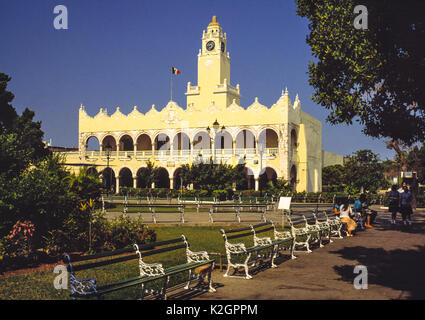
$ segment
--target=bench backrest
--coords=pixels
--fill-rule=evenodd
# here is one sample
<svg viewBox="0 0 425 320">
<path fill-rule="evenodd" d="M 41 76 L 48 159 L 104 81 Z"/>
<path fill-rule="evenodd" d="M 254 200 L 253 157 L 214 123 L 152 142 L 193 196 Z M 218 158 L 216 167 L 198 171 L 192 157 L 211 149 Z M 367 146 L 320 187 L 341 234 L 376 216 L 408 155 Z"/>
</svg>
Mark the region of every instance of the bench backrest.
<svg viewBox="0 0 425 320">
<path fill-rule="evenodd" d="M 275 228 L 274 223 L 270 221 L 266 221 L 266 222 L 254 225 L 251 225 L 251 230 L 255 237 L 258 233 L 259 234 L 266 232 L 273 231 L 274 234 Z"/>
<path fill-rule="evenodd" d="M 312 214 L 307 214 L 303 215 L 304 220 L 306 224 L 316 223 L 317 221 L 315 213 L 310 213 Z"/>
<path fill-rule="evenodd" d="M 107 251 L 97 254 L 84 256 L 78 255 L 65 254 L 62 261 L 67 264 L 68 271 L 72 273 L 78 271 L 90 269 L 136 259 L 139 259 L 139 255 L 134 251 L 137 245 L 138 250 L 143 252 L 143 256 L 148 256 L 159 253 L 186 247 L 185 240 L 179 238 L 145 244 L 137 244 L 121 249 L 111 251 Z M 96 261 L 92 261 L 75 265 L 73 263 L 100 259 L 102 258 L 111 258 L 106 260 Z M 166 247 L 172 244 L 174 245 L 171 247 Z M 161 247 L 158 249 L 154 248 Z"/>
<path fill-rule="evenodd" d="M 248 236 L 252 236 L 252 231 L 250 226 L 246 227 L 245 227 L 237 229 L 226 230 L 222 229 L 220 230 L 225 241 L 226 243 L 229 240 L 246 237 Z"/>
</svg>

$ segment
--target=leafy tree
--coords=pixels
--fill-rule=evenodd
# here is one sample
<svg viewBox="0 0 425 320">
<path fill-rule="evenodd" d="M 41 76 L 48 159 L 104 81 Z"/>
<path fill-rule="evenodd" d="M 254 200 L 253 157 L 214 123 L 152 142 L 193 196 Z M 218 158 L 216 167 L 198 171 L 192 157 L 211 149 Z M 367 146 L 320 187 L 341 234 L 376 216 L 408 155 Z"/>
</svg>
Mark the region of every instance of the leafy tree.
<svg viewBox="0 0 425 320">
<path fill-rule="evenodd" d="M 218 189 L 220 190 L 231 189 L 234 182 L 239 182 L 246 178 L 244 171 L 245 165 L 241 164 L 234 166 L 222 163 L 214 164 L 212 160 L 208 163 L 195 163 L 191 165 L 187 164 L 182 166 L 179 176 L 183 178 L 183 184 L 187 186 L 193 183 L 195 189 L 199 189 L 212 191 Z"/>
<path fill-rule="evenodd" d="M 1 189 L 0 224 L 3 228 L 1 233 L 5 234 L 17 220 L 30 220 L 35 226 L 36 231 L 34 235 L 39 242 L 42 236 L 50 230 L 61 228 L 63 222 L 68 216 L 70 212 L 76 208 L 77 203 L 69 192 L 69 188 L 65 179 L 68 174 L 58 156 L 49 156 L 35 167 L 29 168 L 22 173 L 14 177 L 5 184 L 1 185 Z"/>
<path fill-rule="evenodd" d="M 17 118 L 18 116 L 14 107 L 9 103 L 14 99 L 14 95 L 10 91 L 6 90 L 7 84 L 11 79 L 9 76 L 3 73 L 0 73 L 0 129 L 10 128 L 13 124 L 13 120 Z"/>
<path fill-rule="evenodd" d="M 345 173 L 344 176 L 344 181 L 347 186 L 346 192 L 355 193 L 367 191 L 376 192 L 379 188 L 388 187 L 388 183 L 385 178 L 384 173 L 384 168 L 380 163 L 378 155 L 373 153 L 371 150 L 360 150 L 353 153 L 344 164 Z"/>
<path fill-rule="evenodd" d="M 312 50 L 315 61 L 310 63 L 309 70 L 310 83 L 315 89 L 313 97 L 315 101 L 331 111 L 327 120 L 333 124 L 352 124 L 353 120 L 358 121 L 363 127 L 363 133 L 373 137 L 387 137 L 391 139 L 389 146 L 396 150 L 398 143 L 412 144 L 425 139 L 425 92 L 422 87 L 425 82 L 425 52 L 424 48 L 425 38 L 425 2 L 413 0 L 400 1 L 380 0 L 345 1 L 323 0 L 314 1 L 306 0 L 297 0 L 297 14 L 308 19 L 310 33 L 306 39 Z M 355 18 L 354 7 L 360 4 L 366 6 L 368 11 L 368 30 L 357 30 L 353 23 Z"/>
<path fill-rule="evenodd" d="M 157 183 L 158 181 L 158 169 L 159 169 L 152 161 L 148 160 L 146 168 L 143 170 L 139 171 L 138 175 L 141 179 L 143 181 L 141 186 L 145 186 L 150 189 L 153 182 Z"/>
<path fill-rule="evenodd" d="M 408 165 L 409 170 L 418 172 L 417 173 L 417 178 L 419 183 L 424 184 L 425 184 L 425 145 L 420 146 L 422 147 L 416 146 L 414 146 L 407 155 L 406 157 L 406 161 Z"/>
<path fill-rule="evenodd" d="M 336 165 L 328 166 L 323 168 L 322 173 L 322 185 L 340 185 L 344 184 L 344 166 L 338 164 Z"/>
<path fill-rule="evenodd" d="M 103 185 L 101 180 L 99 178 L 98 174 L 92 172 L 83 167 L 80 169 L 78 174 L 73 173 L 69 175 L 65 178 L 68 183 L 69 189 L 78 202 L 86 202 L 90 200 L 90 199 L 97 200 L 99 199 Z"/>
</svg>

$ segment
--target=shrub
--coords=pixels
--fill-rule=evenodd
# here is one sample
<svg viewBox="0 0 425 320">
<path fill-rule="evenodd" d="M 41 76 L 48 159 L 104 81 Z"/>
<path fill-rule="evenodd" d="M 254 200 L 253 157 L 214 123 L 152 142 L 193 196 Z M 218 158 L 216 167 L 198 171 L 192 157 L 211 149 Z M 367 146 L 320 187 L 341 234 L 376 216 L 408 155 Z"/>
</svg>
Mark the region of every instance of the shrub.
<svg viewBox="0 0 425 320">
<path fill-rule="evenodd" d="M 135 243 L 142 244 L 156 241 L 156 233 L 152 230 L 142 223 L 141 216 L 137 220 L 133 220 L 126 216 L 121 216 L 116 218 L 111 222 L 111 226 L 109 232 L 110 239 L 109 240 L 114 249 L 122 248 L 131 245 Z"/>
<path fill-rule="evenodd" d="M 225 201 L 227 197 L 227 193 L 228 194 L 226 190 L 215 190 L 214 189 L 213 194 L 217 199 L 221 201 Z"/>
<path fill-rule="evenodd" d="M 26 221 L 22 222 L 18 221 L 13 227 L 9 235 L 10 243 L 8 248 L 12 256 L 21 256 L 28 257 L 32 251 L 32 240 L 34 236 L 35 228 L 31 221 Z"/>
</svg>

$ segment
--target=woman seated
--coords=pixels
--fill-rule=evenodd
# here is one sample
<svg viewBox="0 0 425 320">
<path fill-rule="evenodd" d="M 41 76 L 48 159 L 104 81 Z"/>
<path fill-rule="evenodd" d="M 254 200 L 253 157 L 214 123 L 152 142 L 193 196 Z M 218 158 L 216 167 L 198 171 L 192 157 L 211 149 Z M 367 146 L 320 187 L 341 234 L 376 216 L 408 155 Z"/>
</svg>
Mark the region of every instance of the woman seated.
<svg viewBox="0 0 425 320">
<path fill-rule="evenodd" d="M 356 228 L 357 226 L 356 222 L 351 218 L 353 214 L 353 212 L 349 204 L 348 199 L 347 199 L 341 204 L 340 209 L 340 219 L 342 223 L 346 224 L 347 228 L 347 236 L 349 237 L 353 236 L 352 233 Z"/>
</svg>

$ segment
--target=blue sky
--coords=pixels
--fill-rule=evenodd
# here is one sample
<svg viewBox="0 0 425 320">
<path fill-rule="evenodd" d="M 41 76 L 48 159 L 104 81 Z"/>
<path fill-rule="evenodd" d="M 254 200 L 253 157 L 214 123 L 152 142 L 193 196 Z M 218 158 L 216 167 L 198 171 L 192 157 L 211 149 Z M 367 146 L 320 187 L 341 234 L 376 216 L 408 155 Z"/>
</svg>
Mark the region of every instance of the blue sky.
<svg viewBox="0 0 425 320">
<path fill-rule="evenodd" d="M 335 126 L 325 123 L 327 110 L 311 101 L 313 90 L 309 85 L 307 72 L 309 62 L 312 58 L 310 49 L 305 40 L 308 33 L 307 20 L 297 16 L 294 0 L 217 0 L 213 1 L 117 0 L 0 0 L 0 28 L 2 35 L 0 50 L 0 71 L 12 77 L 8 89 L 16 95 L 12 103 L 20 114 L 26 106 L 35 111 L 37 120 L 41 120 L 46 140 L 52 139 L 55 146 L 76 146 L 78 139 L 78 110 L 81 102 L 90 116 L 97 114 L 100 108 L 107 108 L 109 115 L 119 106 L 123 113 L 129 113 L 136 104 L 141 111 L 146 112 L 154 103 L 158 109 L 166 105 L 170 97 L 170 65 L 176 66 L 182 73 L 174 78 L 173 97 L 183 108 L 186 104 L 185 90 L 188 81 L 197 83 L 197 55 L 200 48 L 202 31 L 206 28 L 212 16 L 216 15 L 228 38 L 228 49 L 231 59 L 231 85 L 240 84 L 242 97 L 241 106 L 248 107 L 257 96 L 262 104 L 270 106 L 277 101 L 283 88 L 288 87 L 292 102 L 298 92 L 302 105 L 302 109 L 323 122 L 323 148 L 328 151 L 346 155 L 360 149 L 370 149 L 379 154 L 381 159 L 392 158 L 394 153 L 386 149 L 384 141 L 367 137 L 361 133 L 361 127 L 357 125 L 349 126 L 343 125 Z M 68 10 L 68 30 L 56 30 L 53 26 L 54 15 L 53 10 L 56 5 L 65 5 Z"/>
</svg>

